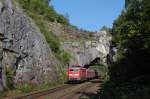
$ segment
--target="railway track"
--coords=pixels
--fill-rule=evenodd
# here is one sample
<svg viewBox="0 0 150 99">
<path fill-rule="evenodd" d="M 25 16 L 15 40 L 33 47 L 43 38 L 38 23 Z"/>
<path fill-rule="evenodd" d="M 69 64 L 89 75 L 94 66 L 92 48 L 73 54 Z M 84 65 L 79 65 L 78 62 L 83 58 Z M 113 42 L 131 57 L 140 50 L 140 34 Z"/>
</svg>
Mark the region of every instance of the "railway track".
<svg viewBox="0 0 150 99">
<path fill-rule="evenodd" d="M 6 98 L 9 99 L 34 99 L 38 97 L 43 96 L 50 93 L 53 93 L 59 90 L 65 89 L 72 86 L 73 85 L 65 85 L 63 86 L 62 86 L 51 89 L 48 90 L 35 92 L 24 95 L 16 97 L 10 98 Z"/>
<path fill-rule="evenodd" d="M 96 86 L 97 86 L 96 90 L 93 91 L 96 92 L 99 88 L 99 84 L 101 83 L 97 82 L 99 83 L 88 82 L 84 82 L 86 83 L 76 84 L 68 88 L 54 92 L 55 93 L 50 93 L 44 96 L 42 96 L 34 99 L 77 99 L 81 96 L 82 96 L 85 91 L 90 89 Z"/>
<path fill-rule="evenodd" d="M 83 85 L 85 86 L 82 86 L 76 90 L 74 90 L 67 93 L 69 94 L 65 94 L 59 97 L 56 98 L 60 99 L 78 99 L 78 97 L 79 97 L 83 94 L 80 94 L 89 88 L 90 88 L 94 85 L 91 83 L 87 83 L 85 84 Z"/>
<path fill-rule="evenodd" d="M 99 85 L 99 83 L 93 83 L 89 81 L 90 82 L 86 82 L 79 84 L 69 84 L 55 88 L 44 91 L 35 92 L 20 96 L 11 98 L 3 98 L 6 99 L 78 99 L 81 95 L 82 97 L 82 92 L 83 94 L 85 90 L 92 88 L 92 86 L 95 86 L 96 84 Z"/>
</svg>

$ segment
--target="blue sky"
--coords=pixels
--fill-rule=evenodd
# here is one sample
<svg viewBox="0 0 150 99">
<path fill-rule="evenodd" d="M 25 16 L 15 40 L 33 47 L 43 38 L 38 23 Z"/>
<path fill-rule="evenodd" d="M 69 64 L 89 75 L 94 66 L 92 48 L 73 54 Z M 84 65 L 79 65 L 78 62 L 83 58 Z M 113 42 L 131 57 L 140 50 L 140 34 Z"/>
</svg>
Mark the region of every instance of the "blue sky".
<svg viewBox="0 0 150 99">
<path fill-rule="evenodd" d="M 54 5 L 53 6 L 57 12 L 61 14 L 66 15 L 66 12 L 69 16 L 69 19 L 70 23 L 80 28 L 92 31 L 98 31 L 103 26 L 112 27 L 112 24 L 113 22 L 120 14 L 124 6 L 124 1 L 126 0 L 52 0 L 50 4 L 50 5 Z"/>
</svg>

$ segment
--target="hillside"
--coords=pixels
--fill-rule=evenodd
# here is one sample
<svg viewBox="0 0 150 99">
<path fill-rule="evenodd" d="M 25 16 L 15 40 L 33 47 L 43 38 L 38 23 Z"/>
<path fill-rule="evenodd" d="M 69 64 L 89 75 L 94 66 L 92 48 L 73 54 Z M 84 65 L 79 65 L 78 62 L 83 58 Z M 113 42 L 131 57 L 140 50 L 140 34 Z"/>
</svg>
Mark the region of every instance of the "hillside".
<svg viewBox="0 0 150 99">
<path fill-rule="evenodd" d="M 1 41 L 0 43 L 1 47 L 0 54 L 1 72 L 0 77 L 1 81 L 0 90 L 7 89 L 7 90 L 17 88 L 31 89 L 31 85 L 37 86 L 38 85 L 57 82 L 64 82 L 65 72 L 68 65 L 76 64 L 85 65 L 89 65 L 97 59 L 100 64 L 106 65 L 113 60 L 110 59 L 112 58 L 110 46 L 111 46 L 111 36 L 104 31 L 99 31 L 95 33 L 84 30 L 79 29 L 76 27 L 70 24 L 68 20 L 62 15 L 58 14 L 53 8 L 54 7 L 49 6 L 48 0 L 1 0 L 0 3 L 0 35 Z"/>
<path fill-rule="evenodd" d="M 79 29 L 76 27 L 70 24 L 68 20 L 63 16 L 55 12 L 55 11 L 52 7 L 48 5 L 47 0 L 46 2 L 38 0 L 39 1 L 31 1 L 29 2 L 25 0 L 21 0 L 23 1 L 19 1 L 24 10 L 34 21 L 37 24 L 41 31 L 44 35 L 50 47 L 54 53 L 56 57 L 60 60 L 62 64 L 66 65 L 71 64 L 69 65 L 76 64 L 84 65 L 88 64 L 97 57 L 96 54 L 95 55 L 91 57 L 91 54 L 96 53 L 99 53 L 96 48 L 99 46 L 99 39 L 98 35 L 101 34 L 101 32 L 96 33 L 84 30 Z M 111 37 L 110 40 L 108 35 L 102 32 L 102 34 L 101 36 L 105 35 L 107 35 L 103 37 L 107 39 L 105 43 L 104 41 L 101 45 L 105 45 L 105 47 L 108 47 L 106 52 L 102 51 L 101 52 L 105 54 L 104 56 L 100 55 L 99 57 L 101 57 L 101 60 L 109 54 L 109 48 L 110 44 L 106 45 L 107 42 L 110 43 Z M 86 48 L 86 46 L 90 46 L 92 48 L 96 49 L 96 51 L 92 52 L 94 50 L 89 51 L 90 49 L 91 48 Z M 93 48 L 92 46 L 92 42 L 96 44 L 95 45 Z M 82 61 L 86 61 L 84 62 L 82 64 Z M 85 49 L 88 49 L 86 52 Z M 53 20 L 50 19 L 53 18 Z M 46 15 L 49 14 L 51 15 Z"/>
</svg>

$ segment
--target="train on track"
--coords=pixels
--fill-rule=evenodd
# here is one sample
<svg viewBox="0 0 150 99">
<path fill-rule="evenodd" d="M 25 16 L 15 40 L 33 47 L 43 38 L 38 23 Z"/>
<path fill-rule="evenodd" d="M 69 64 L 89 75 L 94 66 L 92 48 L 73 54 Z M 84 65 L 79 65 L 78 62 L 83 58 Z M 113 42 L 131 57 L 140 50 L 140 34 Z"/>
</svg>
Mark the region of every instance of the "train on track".
<svg viewBox="0 0 150 99">
<path fill-rule="evenodd" d="M 96 71 L 94 70 L 85 68 L 79 65 L 71 65 L 73 66 L 69 66 L 68 69 L 68 78 L 69 82 L 77 82 L 78 80 L 78 82 L 92 79 L 98 77 L 98 75 Z"/>
</svg>

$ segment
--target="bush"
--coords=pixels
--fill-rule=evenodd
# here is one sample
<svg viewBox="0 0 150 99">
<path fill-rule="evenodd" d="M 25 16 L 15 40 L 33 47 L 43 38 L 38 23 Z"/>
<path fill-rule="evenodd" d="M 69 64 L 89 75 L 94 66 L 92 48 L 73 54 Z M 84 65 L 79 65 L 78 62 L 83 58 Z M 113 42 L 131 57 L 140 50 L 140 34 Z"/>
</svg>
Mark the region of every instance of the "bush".
<svg viewBox="0 0 150 99">
<path fill-rule="evenodd" d="M 36 16 L 40 15 L 44 17 L 44 19 L 45 19 L 51 22 L 57 21 L 57 22 L 67 25 L 69 25 L 69 20 L 62 15 L 61 15 L 57 13 L 56 12 L 52 6 L 50 6 L 47 0 L 18 0 L 18 1 L 26 12 L 28 13 L 32 13 L 38 15 Z"/>
<path fill-rule="evenodd" d="M 17 89 L 21 91 L 23 93 L 27 93 L 32 91 L 33 89 L 33 87 L 31 85 L 27 84 L 23 84 L 18 86 L 17 85 Z"/>
<path fill-rule="evenodd" d="M 69 23 L 67 19 L 62 15 L 59 15 L 57 18 L 57 22 L 62 23 L 66 25 L 69 25 Z"/>
<path fill-rule="evenodd" d="M 0 91 L 0 98 L 5 96 L 6 94 L 5 95 L 4 91 Z"/>
<path fill-rule="evenodd" d="M 14 74 L 14 70 L 9 67 L 6 67 L 5 73 L 6 77 L 6 84 L 9 89 L 12 89 L 14 85 L 13 78 Z"/>
<path fill-rule="evenodd" d="M 150 99 L 150 57 L 150 45 L 150 31 L 148 27 L 149 27 L 150 19 L 149 21 L 150 13 L 150 8 L 149 10 L 150 4 L 149 0 L 130 0 L 122 12 L 118 19 L 114 22 L 112 31 L 113 37 L 113 43 L 115 43 L 115 46 L 119 49 L 118 54 L 119 58 L 117 62 L 116 62 L 109 68 L 110 78 L 109 82 L 108 82 L 103 86 L 101 96 L 105 96 L 101 98 L 104 99 Z"/>
<path fill-rule="evenodd" d="M 98 65 L 94 65 L 89 67 L 90 68 L 97 71 L 99 76 L 102 78 L 106 79 L 108 75 L 107 74 L 108 70 L 107 66 L 106 66 L 99 64 Z"/>
<path fill-rule="evenodd" d="M 100 93 L 99 93 L 102 99 L 150 99 L 150 86 L 146 86 L 142 85 L 141 87 L 141 85 L 134 82 L 126 82 L 118 84 L 114 83 L 116 82 L 108 81 L 110 82 L 105 83 L 101 90 L 100 89 Z"/>
<path fill-rule="evenodd" d="M 60 61 L 64 63 L 64 65 L 68 64 L 70 60 L 71 56 L 69 53 L 63 50 L 58 50 L 60 51 L 56 54 L 59 56 L 57 56 Z"/>
</svg>

